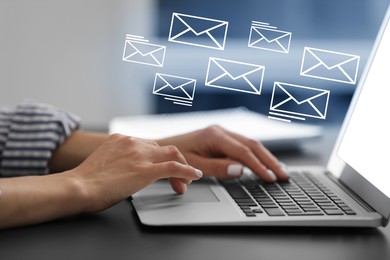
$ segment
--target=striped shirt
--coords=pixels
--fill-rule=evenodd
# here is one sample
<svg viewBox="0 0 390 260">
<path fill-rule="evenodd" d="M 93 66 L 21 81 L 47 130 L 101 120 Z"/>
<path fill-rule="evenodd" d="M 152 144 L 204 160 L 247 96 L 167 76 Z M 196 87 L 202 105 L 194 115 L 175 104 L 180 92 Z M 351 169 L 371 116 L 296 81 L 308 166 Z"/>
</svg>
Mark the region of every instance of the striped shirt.
<svg viewBox="0 0 390 260">
<path fill-rule="evenodd" d="M 54 151 L 60 144 L 64 142 L 69 135 L 79 126 L 79 121 L 77 117 L 69 113 L 64 112 L 54 107 L 48 105 L 29 102 L 20 103 L 15 109 L 5 108 L 0 108 L 0 177 L 9 177 L 29 175 L 42 175 L 50 173 L 48 163 Z"/>
</svg>

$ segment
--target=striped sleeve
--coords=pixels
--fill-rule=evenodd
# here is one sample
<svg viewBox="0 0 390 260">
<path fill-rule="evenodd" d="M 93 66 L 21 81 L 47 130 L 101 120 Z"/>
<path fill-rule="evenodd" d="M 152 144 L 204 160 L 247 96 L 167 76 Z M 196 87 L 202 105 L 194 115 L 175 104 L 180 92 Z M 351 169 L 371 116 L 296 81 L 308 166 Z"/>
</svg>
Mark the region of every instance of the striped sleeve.
<svg viewBox="0 0 390 260">
<path fill-rule="evenodd" d="M 73 131 L 79 127 L 79 119 L 75 116 L 48 105 L 28 102 L 19 105 L 14 109 L 4 108 L 0 109 L 0 177 L 8 177 L 30 175 L 42 175 L 47 174 L 51 171 L 48 166 L 48 162 L 54 151 Z"/>
</svg>

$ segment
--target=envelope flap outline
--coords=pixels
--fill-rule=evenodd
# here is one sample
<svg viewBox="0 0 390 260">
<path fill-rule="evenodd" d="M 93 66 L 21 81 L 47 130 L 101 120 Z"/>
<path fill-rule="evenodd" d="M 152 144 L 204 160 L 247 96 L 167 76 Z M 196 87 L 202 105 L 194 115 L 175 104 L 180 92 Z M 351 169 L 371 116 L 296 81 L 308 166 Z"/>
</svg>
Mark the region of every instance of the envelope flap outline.
<svg viewBox="0 0 390 260">
<path fill-rule="evenodd" d="M 153 44 L 136 42 L 132 41 L 127 41 L 128 44 L 135 49 L 137 53 L 141 54 L 143 56 L 147 56 L 159 51 L 165 49 L 165 46 L 157 45 Z"/>
<path fill-rule="evenodd" d="M 321 50 L 320 49 L 308 48 L 306 46 L 306 50 L 316 59 L 329 70 L 339 67 L 345 64 L 353 61 L 359 59 L 359 56 L 342 53 L 329 51 Z"/>
<path fill-rule="evenodd" d="M 273 98 L 271 103 L 270 110 L 279 112 L 301 116 L 306 116 L 316 118 L 325 119 L 326 117 L 329 99 L 330 91 L 326 90 L 307 87 L 278 82 L 275 82 L 273 94 Z M 274 101 L 274 97 L 275 93 L 278 93 L 278 96 L 281 96 L 275 104 Z M 304 95 L 297 95 L 299 92 Z M 293 93 L 294 89 L 297 92 Z M 317 93 L 312 91 L 317 90 Z M 285 96 L 281 94 L 282 92 Z M 301 96 L 301 98 L 297 97 Z"/>
<path fill-rule="evenodd" d="M 169 79 L 164 78 L 169 76 L 167 76 L 162 74 L 158 74 L 158 77 L 163 81 L 169 86 L 173 89 L 176 89 L 181 88 L 185 85 L 192 83 L 194 83 L 195 80 L 191 79 L 187 79 L 176 77 L 172 77 L 173 80 L 171 81 L 177 81 L 175 82 L 170 82 Z"/>
<path fill-rule="evenodd" d="M 244 63 L 239 62 L 235 62 L 219 59 L 211 58 L 211 61 L 217 66 L 225 73 L 234 80 L 241 78 L 260 70 L 264 68 L 263 66 Z"/>
<path fill-rule="evenodd" d="M 178 77 L 172 77 L 167 75 L 161 74 L 157 74 L 157 77 L 166 84 L 154 91 L 156 92 L 156 93 L 162 90 L 167 87 L 168 87 L 174 90 L 182 90 L 185 95 L 189 98 L 192 98 L 192 94 L 188 93 L 191 92 L 191 91 L 186 90 L 186 87 L 189 86 L 192 88 L 192 92 L 193 92 L 194 83 L 197 82 L 193 79 L 190 79 Z"/>
<path fill-rule="evenodd" d="M 181 22 L 187 26 L 188 30 L 191 30 L 194 34 L 198 36 L 205 33 L 212 31 L 220 27 L 225 26 L 229 23 L 225 21 L 224 21 L 206 18 L 187 15 L 182 14 L 174 13 L 174 17 L 181 21 Z"/>
<path fill-rule="evenodd" d="M 260 35 L 263 39 L 270 43 L 276 41 L 280 40 L 280 39 L 291 35 L 291 32 L 280 31 L 278 30 L 269 29 L 258 27 L 253 27 L 254 31 Z"/>
<path fill-rule="evenodd" d="M 330 91 L 319 89 L 317 89 L 306 87 L 291 85 L 287 85 L 280 83 L 276 83 L 276 85 L 292 99 L 298 104 L 303 104 L 303 103 L 311 101 L 323 95 L 327 95 Z M 304 91 L 301 90 L 304 89 Z"/>
</svg>

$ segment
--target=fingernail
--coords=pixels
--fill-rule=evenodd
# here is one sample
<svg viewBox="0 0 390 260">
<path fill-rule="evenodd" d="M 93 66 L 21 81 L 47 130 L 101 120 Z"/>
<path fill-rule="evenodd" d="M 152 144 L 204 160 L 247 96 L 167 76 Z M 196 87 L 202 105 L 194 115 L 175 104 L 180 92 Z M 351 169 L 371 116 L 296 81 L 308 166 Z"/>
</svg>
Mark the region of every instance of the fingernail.
<svg viewBox="0 0 390 260">
<path fill-rule="evenodd" d="M 252 170 L 251 170 L 247 167 L 243 167 L 243 169 L 242 174 L 251 175 L 253 173 Z"/>
<path fill-rule="evenodd" d="M 227 171 L 227 175 L 237 177 L 242 175 L 243 171 L 243 166 L 239 164 L 232 164 L 228 166 Z"/>
<path fill-rule="evenodd" d="M 280 168 L 284 171 L 287 171 L 287 167 L 286 164 L 282 163 L 284 162 L 279 161 Z"/>
<path fill-rule="evenodd" d="M 276 179 L 277 179 L 275 175 L 272 171 L 268 169 L 267 172 L 268 176 L 274 181 L 276 181 Z"/>
<path fill-rule="evenodd" d="M 197 169 L 195 169 L 195 175 L 200 178 L 203 177 L 203 172 L 201 170 Z"/>
<path fill-rule="evenodd" d="M 280 166 L 280 168 L 287 178 L 289 175 L 288 174 L 288 170 L 286 164 L 282 163 L 284 162 L 279 162 Z"/>
</svg>

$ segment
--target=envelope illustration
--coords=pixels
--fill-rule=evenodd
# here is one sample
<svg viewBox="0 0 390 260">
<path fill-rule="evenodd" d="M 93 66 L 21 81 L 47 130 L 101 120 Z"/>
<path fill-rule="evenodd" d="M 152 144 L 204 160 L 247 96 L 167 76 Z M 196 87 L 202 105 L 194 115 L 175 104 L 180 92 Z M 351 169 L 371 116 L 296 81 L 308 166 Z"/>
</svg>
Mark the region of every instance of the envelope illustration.
<svg viewBox="0 0 390 260">
<path fill-rule="evenodd" d="M 265 67 L 261 65 L 257 65 L 246 63 L 222 59 L 215 58 L 211 57 L 209 61 L 205 83 L 206 86 L 253 94 L 260 95 L 263 82 Z"/>
<path fill-rule="evenodd" d="M 225 45 L 228 26 L 228 22 L 224 21 L 189 15 L 177 13 L 173 13 L 172 17 L 170 30 L 169 35 L 169 41 L 179 43 L 195 46 L 220 50 L 224 50 Z"/>
<path fill-rule="evenodd" d="M 279 82 L 275 82 L 272 95 L 270 107 L 270 113 L 275 112 L 278 114 L 297 115 L 298 116 L 315 118 L 322 119 L 326 119 L 327 110 L 329 101 L 330 91 L 326 90 L 302 86 L 290 84 Z"/>
<path fill-rule="evenodd" d="M 356 84 L 358 70 L 360 58 L 359 56 L 337 52 L 327 50 L 305 47 L 302 61 L 300 75 L 315 78 L 351 84 Z"/>
<path fill-rule="evenodd" d="M 291 32 L 282 31 L 277 29 L 277 27 L 270 26 L 268 23 L 265 23 L 253 21 L 252 24 L 248 43 L 248 47 L 278 52 L 287 53 L 289 52 L 292 34 Z"/>
<path fill-rule="evenodd" d="M 153 90 L 153 94 L 163 96 L 165 97 L 165 99 L 173 101 L 174 104 L 185 105 L 192 105 L 192 101 L 194 100 L 194 97 L 196 85 L 196 80 L 194 79 L 176 76 L 158 73 L 156 73 Z"/>
<path fill-rule="evenodd" d="M 154 44 L 150 44 L 149 41 L 144 39 L 143 37 L 131 35 L 127 35 L 124 48 L 122 61 L 138 63 L 152 66 L 163 67 L 166 49 L 166 47 L 164 46 Z"/>
</svg>

